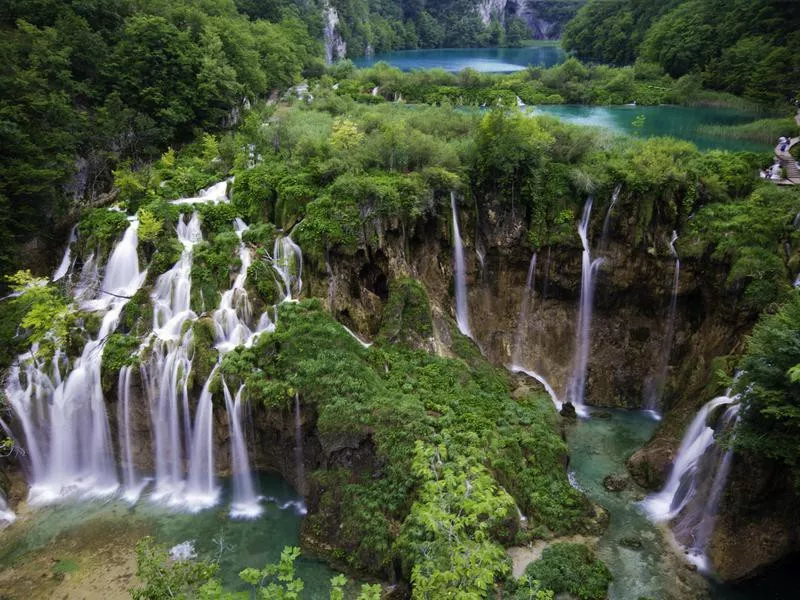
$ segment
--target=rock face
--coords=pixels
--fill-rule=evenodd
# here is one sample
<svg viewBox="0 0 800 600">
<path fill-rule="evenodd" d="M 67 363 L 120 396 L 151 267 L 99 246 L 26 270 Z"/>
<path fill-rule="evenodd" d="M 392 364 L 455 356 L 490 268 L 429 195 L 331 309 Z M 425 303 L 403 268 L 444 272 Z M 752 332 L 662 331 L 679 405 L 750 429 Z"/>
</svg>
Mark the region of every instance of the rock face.
<svg viewBox="0 0 800 600">
<path fill-rule="evenodd" d="M 792 478 L 786 469 L 773 464 L 736 454 L 726 492 L 721 503 L 713 534 L 707 552 L 720 578 L 726 581 L 735 581 L 754 576 L 766 567 L 792 553 L 800 551 L 800 507 L 792 488 Z"/>
<path fill-rule="evenodd" d="M 347 46 L 338 29 L 339 20 L 339 16 L 335 7 L 331 6 L 328 0 L 323 1 L 323 9 L 322 13 L 324 25 L 323 29 L 326 58 L 326 63 L 329 64 L 337 60 L 345 58 L 347 53 Z"/>
<path fill-rule="evenodd" d="M 627 476 L 614 474 L 608 474 L 603 481 L 603 485 L 606 490 L 612 492 L 619 492 L 624 490 L 628 487 L 629 481 Z"/>
</svg>

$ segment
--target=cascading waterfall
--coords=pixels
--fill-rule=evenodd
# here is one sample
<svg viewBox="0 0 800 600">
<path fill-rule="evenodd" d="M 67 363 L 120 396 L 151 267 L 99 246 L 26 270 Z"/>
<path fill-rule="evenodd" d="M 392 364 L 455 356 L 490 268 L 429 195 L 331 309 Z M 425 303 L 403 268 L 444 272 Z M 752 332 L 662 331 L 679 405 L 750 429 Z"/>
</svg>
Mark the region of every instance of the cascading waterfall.
<svg viewBox="0 0 800 600">
<path fill-rule="evenodd" d="M 74 260 L 71 255 L 72 246 L 77 240 L 77 224 L 71 230 L 67 245 L 62 260 L 52 278 L 53 282 L 61 280 L 70 270 L 74 263 Z"/>
<path fill-rule="evenodd" d="M 61 370 L 70 366 L 58 350 L 49 365 L 42 364 L 36 356 L 37 347 L 19 357 L 16 365 L 12 367 L 6 387 L 6 394 L 23 432 L 30 462 L 31 482 L 29 501 L 33 504 L 58 500 L 75 493 L 91 496 L 104 496 L 114 493 L 119 485 L 112 449 L 108 421 L 100 378 L 101 359 L 106 338 L 116 329 L 122 309 L 143 282 L 146 273 L 139 271 L 138 253 L 138 220 L 132 218 L 122 238 L 115 246 L 106 265 L 101 285 L 92 298 L 81 303 L 81 309 L 102 313 L 101 325 L 96 337 L 88 341 L 66 377 L 62 378 Z"/>
<path fill-rule="evenodd" d="M 452 227 L 454 251 L 454 265 L 456 308 L 456 319 L 459 330 L 462 334 L 472 339 L 473 337 L 469 324 L 467 292 L 463 243 L 460 234 L 456 201 L 455 192 L 451 192 L 452 223 Z"/>
<path fill-rule="evenodd" d="M 583 247 L 581 289 L 576 327 L 576 336 L 572 375 L 568 387 L 567 398 L 575 407 L 578 414 L 585 413 L 584 400 L 586 377 L 590 347 L 590 336 L 596 273 L 602 261 L 601 257 L 592 261 L 588 235 L 588 230 L 592 206 L 592 197 L 590 196 L 585 203 L 582 217 L 578 227 L 578 231 Z"/>
<path fill-rule="evenodd" d="M 237 392 L 235 398 L 232 398 L 228 387 L 223 379 L 223 391 L 228 415 L 231 440 L 231 457 L 233 477 L 233 499 L 230 512 L 232 518 L 255 518 L 261 514 L 262 510 L 254 486 L 242 424 L 242 394 L 244 388 L 243 384 Z"/>
<path fill-rule="evenodd" d="M 660 418 L 659 407 L 666 380 L 668 366 L 674 335 L 675 322 L 680 271 L 680 260 L 675 247 L 678 236 L 674 230 L 669 244 L 671 253 L 674 258 L 673 283 L 667 322 L 660 352 L 658 368 L 649 390 L 645 399 L 645 409 L 652 412 L 656 417 Z"/>
<path fill-rule="evenodd" d="M 183 247 L 180 258 L 174 266 L 158 278 L 151 296 L 153 304 L 153 331 L 154 339 L 151 361 L 142 367 L 142 376 L 149 397 L 155 442 L 155 485 L 154 498 L 177 504 L 181 502 L 180 495 L 183 490 L 184 456 L 188 457 L 192 447 L 188 397 L 188 375 L 191 370 L 190 349 L 192 341 L 191 327 L 184 332 L 184 323 L 197 317 L 191 309 L 191 269 L 194 244 L 202 240 L 199 216 L 195 211 L 187 223 L 182 217 L 177 224 L 177 236 Z M 181 447 L 181 429 L 185 446 Z"/>
<path fill-rule="evenodd" d="M 0 493 L 0 529 L 1 529 L 16 520 L 16 516 L 14 512 L 10 510 L 6 501 L 5 497 L 1 491 Z"/>
<path fill-rule="evenodd" d="M 535 281 L 537 261 L 537 254 L 535 251 L 532 255 L 527 274 L 525 287 L 522 300 L 515 337 L 514 348 L 512 356 L 512 365 L 520 365 L 523 353 L 525 337 L 528 327 L 528 318 L 531 307 L 531 303 L 533 294 L 533 285 Z"/>
<path fill-rule="evenodd" d="M 186 491 L 184 500 L 191 511 L 195 511 L 210 507 L 217 503 L 219 491 L 215 480 L 213 430 L 213 412 L 212 395 L 210 387 L 218 368 L 216 365 L 203 386 L 197 406 L 193 434 Z"/>
<path fill-rule="evenodd" d="M 641 505 L 653 521 L 660 522 L 669 521 L 677 541 L 686 547 L 688 558 L 700 568 L 706 568 L 705 549 L 711 537 L 718 507 L 726 484 L 732 460 L 732 450 L 723 448 L 715 442 L 715 430 L 708 425 L 709 418 L 718 407 L 728 406 L 717 423 L 718 430 L 726 431 L 735 425 L 739 411 L 738 396 L 730 397 L 730 389 L 726 395 L 713 399 L 701 408 L 686 431 L 667 482 L 661 491 L 648 497 Z"/>
</svg>

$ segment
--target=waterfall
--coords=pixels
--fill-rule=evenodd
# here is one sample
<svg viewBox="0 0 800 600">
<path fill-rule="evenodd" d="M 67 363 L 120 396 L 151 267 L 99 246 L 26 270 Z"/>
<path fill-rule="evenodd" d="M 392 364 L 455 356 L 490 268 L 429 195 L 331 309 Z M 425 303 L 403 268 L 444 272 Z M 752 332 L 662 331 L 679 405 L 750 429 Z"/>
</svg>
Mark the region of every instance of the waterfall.
<svg viewBox="0 0 800 600">
<path fill-rule="evenodd" d="M 11 523 L 16 520 L 16 516 L 13 511 L 11 511 L 2 492 L 0 492 L 0 530 Z"/>
<path fill-rule="evenodd" d="M 521 109 L 524 108 L 525 108 L 526 105 L 519 96 L 516 96 L 515 98 L 516 106 Z"/>
<path fill-rule="evenodd" d="M 76 493 L 86 496 L 106 496 L 116 491 L 119 485 L 112 449 L 108 419 L 100 378 L 101 360 L 106 339 L 116 329 L 122 309 L 143 282 L 146 273 L 139 271 L 138 254 L 138 221 L 132 217 L 123 237 L 115 246 L 107 262 L 100 289 L 80 304 L 82 309 L 102 313 L 101 325 L 96 337 L 88 341 L 66 377 L 62 378 L 61 367 L 70 368 L 58 350 L 49 365 L 41 364 L 36 357 L 36 347 L 18 358 L 17 364 L 12 367 L 5 389 L 10 404 L 22 428 L 30 462 L 31 478 L 29 501 L 33 504 L 55 501 Z M 88 284 L 79 297 L 91 295 Z"/>
<path fill-rule="evenodd" d="M 452 223 L 452 227 L 454 250 L 454 265 L 455 285 L 456 307 L 456 319 L 459 330 L 462 334 L 472 339 L 473 337 L 469 324 L 467 290 L 465 275 L 465 266 L 463 244 L 460 234 L 456 201 L 455 192 L 451 192 Z"/>
<path fill-rule="evenodd" d="M 151 296 L 153 307 L 153 334 L 152 359 L 141 368 L 150 403 L 155 443 L 155 484 L 154 499 L 180 504 L 179 495 L 183 489 L 184 456 L 188 458 L 192 445 L 188 397 L 188 376 L 191 370 L 190 350 L 192 342 L 191 328 L 184 330 L 185 323 L 197 317 L 190 307 L 192 258 L 194 245 L 202 239 L 199 217 L 195 211 L 187 223 L 184 218 L 179 219 L 176 231 L 183 248 L 180 258 L 173 267 L 158 278 Z M 181 430 L 185 447 L 181 447 Z"/>
<path fill-rule="evenodd" d="M 121 457 L 124 489 L 123 498 L 132 504 L 136 502 L 147 483 L 147 480 L 137 480 L 133 457 L 133 450 L 130 409 L 131 395 L 131 384 L 132 366 L 125 366 L 120 370 L 118 382 L 118 392 L 119 396 L 117 409 L 118 415 L 119 444 Z"/>
<path fill-rule="evenodd" d="M 601 251 L 607 250 L 607 239 L 609 228 L 611 215 L 617 203 L 622 186 L 621 184 L 617 184 L 612 193 L 612 198 L 610 203 L 603 223 L 600 246 Z"/>
<path fill-rule="evenodd" d="M 513 372 L 518 373 L 522 373 L 536 380 L 543 386 L 553 402 L 557 410 L 560 411 L 563 405 L 563 404 L 554 390 L 544 377 L 533 371 L 524 368 L 518 365 L 512 365 L 510 369 Z"/>
<path fill-rule="evenodd" d="M 188 476 L 184 500 L 188 509 L 193 512 L 215 505 L 218 499 L 219 489 L 215 484 L 213 409 L 210 385 L 218 369 L 216 365 L 204 385 L 198 402 L 194 424 Z"/>
<path fill-rule="evenodd" d="M 535 281 L 537 261 L 537 253 L 533 252 L 527 274 L 525 287 L 523 295 L 514 344 L 514 348 L 512 358 L 512 365 L 520 365 L 523 354 L 525 337 L 528 327 L 528 319 L 533 292 L 533 285 Z"/>
<path fill-rule="evenodd" d="M 650 411 L 660 419 L 658 412 L 666 381 L 667 372 L 674 334 L 675 322 L 680 271 L 680 260 L 674 245 L 678 238 L 677 232 L 673 231 L 670 243 L 670 250 L 674 260 L 672 290 L 667 321 L 660 351 L 658 368 L 645 400 L 645 409 Z"/>
<path fill-rule="evenodd" d="M 206 189 L 199 192 L 198 196 L 177 199 L 172 201 L 171 204 L 176 205 L 207 204 L 208 203 L 215 204 L 228 202 L 227 191 L 229 180 L 223 180 L 213 185 Z"/>
<path fill-rule="evenodd" d="M 303 265 L 302 252 L 298 245 L 292 240 L 290 236 L 284 236 L 276 239 L 274 244 L 273 253 L 273 265 L 281 277 L 284 285 L 284 299 L 291 300 L 295 295 L 299 295 L 302 289 L 302 271 Z"/>
<path fill-rule="evenodd" d="M 648 497 L 641 505 L 653 521 L 670 521 L 672 530 L 678 542 L 686 547 L 688 559 L 702 569 L 707 569 L 705 550 L 712 535 L 718 507 L 725 488 L 733 456 L 732 448 L 725 449 L 715 442 L 715 432 L 707 423 L 710 415 L 720 406 L 728 406 L 717 423 L 719 431 L 728 431 L 736 424 L 739 410 L 738 397 L 729 397 L 730 389 L 726 395 L 714 399 L 702 407 L 686 431 L 667 482 L 662 491 Z"/>
<path fill-rule="evenodd" d="M 337 30 L 337 26 L 339 22 L 339 16 L 335 7 L 331 6 L 328 0 L 323 0 L 323 9 L 325 53 L 326 63 L 330 64 L 335 60 L 345 57 L 347 53 L 347 49 L 346 42 L 342 39 L 341 35 Z"/>
<path fill-rule="evenodd" d="M 295 429 L 295 445 L 294 449 L 295 453 L 296 479 L 296 485 L 297 489 L 301 494 L 305 494 L 306 490 L 304 463 L 304 455 L 302 433 L 301 413 L 300 408 L 299 394 L 296 393 L 294 405 Z"/>
<path fill-rule="evenodd" d="M 379 91 L 379 87 L 377 86 L 375 86 L 371 91 L 371 96 L 375 97 L 377 96 Z"/>
<path fill-rule="evenodd" d="M 53 282 L 58 281 L 64 277 L 70 269 L 74 262 L 71 256 L 71 250 L 72 246 L 77 240 L 77 224 L 71 230 L 67 245 L 61 262 L 54 274 L 52 278 Z"/>
<path fill-rule="evenodd" d="M 596 273 L 603 259 L 592 260 L 588 237 L 588 231 L 593 199 L 589 197 L 585 204 L 582 217 L 577 230 L 583 246 L 581 288 L 578 313 L 576 325 L 576 334 L 575 349 L 573 361 L 573 371 L 567 393 L 567 398 L 576 408 L 577 413 L 583 411 L 587 367 L 590 348 L 590 334 Z"/>
<path fill-rule="evenodd" d="M 697 491 L 697 468 L 699 460 L 714 441 L 714 430 L 706 424 L 710 413 L 719 406 L 732 404 L 733 399 L 726 395 L 713 399 L 703 406 L 692 421 L 684 435 L 667 482 L 661 491 L 647 498 L 643 503 L 644 508 L 654 520 L 661 521 L 672 519 L 682 510 Z"/>
<path fill-rule="evenodd" d="M 237 392 L 235 398 L 232 398 L 227 384 L 223 381 L 223 390 L 228 416 L 231 441 L 231 458 L 233 477 L 233 499 L 230 512 L 231 518 L 255 518 L 261 514 L 262 510 L 259 504 L 259 499 L 255 492 L 242 425 L 242 393 L 244 388 L 243 384 Z"/>
</svg>

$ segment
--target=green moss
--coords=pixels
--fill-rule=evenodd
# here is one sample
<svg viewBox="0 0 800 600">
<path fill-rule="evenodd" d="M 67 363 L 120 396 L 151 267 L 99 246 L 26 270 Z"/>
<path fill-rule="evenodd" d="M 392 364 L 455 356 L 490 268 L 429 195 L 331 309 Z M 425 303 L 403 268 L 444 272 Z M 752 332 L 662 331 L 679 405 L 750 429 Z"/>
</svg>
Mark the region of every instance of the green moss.
<svg viewBox="0 0 800 600">
<path fill-rule="evenodd" d="M 116 385 L 119 372 L 124 366 L 135 366 L 139 364 L 138 350 L 140 346 L 140 340 L 134 336 L 116 333 L 110 335 L 103 348 L 103 353 L 101 365 L 101 378 L 103 390 L 108 393 Z"/>
<path fill-rule="evenodd" d="M 149 292 L 145 289 L 141 287 L 126 304 L 121 312 L 119 328 L 124 332 L 140 336 L 144 335 L 149 331 L 152 326 L 152 307 Z"/>
<path fill-rule="evenodd" d="M 99 248 L 101 255 L 109 252 L 117 238 L 128 228 L 127 214 L 117 211 L 113 211 L 103 208 L 91 209 L 78 223 L 78 241 L 79 247 L 86 251 L 92 251 Z"/>
<path fill-rule="evenodd" d="M 262 260 L 257 260 L 252 263 L 248 269 L 246 283 L 250 297 L 259 301 L 261 311 L 278 303 L 281 298 L 279 282 L 283 281 L 273 266 Z"/>
<path fill-rule="evenodd" d="M 427 293 L 423 285 L 419 282 L 410 278 L 403 278 L 391 282 L 388 301 L 384 309 L 380 333 L 381 338 L 390 342 L 400 342 L 410 344 L 418 343 L 432 336 L 433 331 L 431 311 Z"/>
<path fill-rule="evenodd" d="M 233 205 L 229 203 L 223 202 L 218 204 L 202 204 L 198 206 L 203 232 L 207 239 L 211 239 L 215 235 L 230 229 L 235 218 L 241 216 L 239 210 Z"/>
<path fill-rule="evenodd" d="M 219 353 L 214 347 L 215 339 L 215 323 L 210 317 L 202 317 L 193 322 L 191 326 L 192 332 L 192 341 L 190 350 L 192 363 L 190 386 L 198 390 L 203 386 L 217 362 Z"/>
<path fill-rule="evenodd" d="M 222 291 L 228 289 L 232 273 L 238 270 L 241 266 L 241 262 L 238 256 L 239 239 L 233 231 L 226 231 L 214 235 L 210 242 L 201 242 L 194 247 L 191 275 L 192 282 L 191 297 L 192 308 L 196 313 L 212 310 L 217 306 Z"/>
<path fill-rule="evenodd" d="M 400 557 L 407 570 L 418 568 L 432 578 L 441 565 L 461 569 L 461 560 L 473 550 L 485 558 L 480 569 L 465 575 L 468 579 L 488 577 L 489 582 L 506 571 L 502 544 L 513 538 L 517 521 L 510 497 L 531 516 L 531 525 L 565 533 L 580 520 L 586 509 L 579 493 L 570 487 L 563 468 L 564 443 L 559 435 L 551 402 L 535 396 L 512 400 L 507 373 L 490 365 L 479 353 L 468 352 L 469 363 L 459 359 L 447 359 L 388 342 L 363 349 L 315 300 L 280 304 L 276 332 L 262 335 L 251 348 L 239 348 L 225 355 L 220 368 L 229 385 L 245 384 L 245 392 L 251 401 L 276 409 L 289 410 L 295 394 L 318 414 L 316 425 L 324 452 L 345 448 L 376 448 L 369 458 L 357 460 L 349 470 L 315 472 L 312 483 L 319 492 L 319 518 L 310 518 L 308 528 L 338 551 L 351 567 L 379 574 L 387 572 L 394 559 Z M 464 508 L 465 520 L 460 517 L 456 499 L 468 482 L 482 500 Z M 441 510 L 443 520 L 459 532 L 451 541 L 444 528 L 432 527 L 426 516 Z M 423 561 L 422 547 L 427 539 L 437 551 L 433 562 Z M 421 302 L 422 295 L 416 285 L 410 285 L 412 297 Z M 442 467 L 430 467 L 438 454 Z"/>
<path fill-rule="evenodd" d="M 271 252 L 276 238 L 278 236 L 277 229 L 272 223 L 264 222 L 251 227 L 247 230 L 243 232 L 242 239 L 245 243 L 257 245 Z"/>
<path fill-rule="evenodd" d="M 542 554 L 542 558 L 528 565 L 525 572 L 529 579 L 539 581 L 543 587 L 558 593 L 566 592 L 575 596 L 581 600 L 605 600 L 608 595 L 608 587 L 613 579 L 611 573 L 602 561 L 596 559 L 592 551 L 584 544 L 564 543 L 556 543 L 546 548 Z"/>
<path fill-rule="evenodd" d="M 155 244 L 155 250 L 152 255 L 148 270 L 147 278 L 149 282 L 153 282 L 161 275 L 170 269 L 179 260 L 184 247 L 179 240 L 174 237 L 162 237 L 157 240 Z"/>
</svg>

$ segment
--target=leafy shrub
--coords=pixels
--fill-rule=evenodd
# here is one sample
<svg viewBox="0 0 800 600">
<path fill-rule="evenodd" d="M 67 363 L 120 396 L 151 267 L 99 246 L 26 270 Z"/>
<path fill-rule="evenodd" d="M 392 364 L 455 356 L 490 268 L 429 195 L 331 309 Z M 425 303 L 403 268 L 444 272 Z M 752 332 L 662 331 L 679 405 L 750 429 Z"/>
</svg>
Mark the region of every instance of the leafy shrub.
<svg viewBox="0 0 800 600">
<path fill-rule="evenodd" d="M 525 572 L 529 578 L 540 582 L 542 586 L 552 590 L 556 593 L 567 592 L 583 600 L 605 600 L 612 577 L 610 572 L 603 562 L 595 558 L 591 550 L 583 544 L 567 543 L 557 543 L 549 546 L 542 552 L 542 558 L 528 565 Z"/>
<path fill-rule="evenodd" d="M 139 364 L 138 350 L 140 346 L 140 340 L 134 336 L 116 333 L 109 336 L 103 348 L 103 352 L 101 366 L 101 373 L 102 383 L 104 391 L 109 392 L 116 385 L 119 372 L 124 366 L 134 366 Z"/>
</svg>

